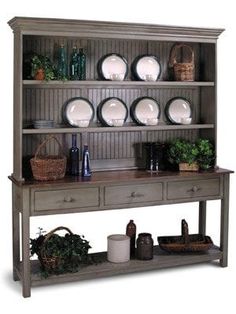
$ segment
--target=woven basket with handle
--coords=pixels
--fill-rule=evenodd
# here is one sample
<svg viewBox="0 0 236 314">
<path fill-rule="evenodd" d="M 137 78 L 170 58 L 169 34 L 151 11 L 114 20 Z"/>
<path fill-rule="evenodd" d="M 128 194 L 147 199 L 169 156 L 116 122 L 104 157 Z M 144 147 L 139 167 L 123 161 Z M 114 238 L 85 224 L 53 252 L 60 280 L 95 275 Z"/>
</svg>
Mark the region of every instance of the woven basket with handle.
<svg viewBox="0 0 236 314">
<path fill-rule="evenodd" d="M 63 178 L 65 176 L 66 166 L 66 157 L 64 156 L 62 147 L 60 143 L 56 137 L 54 136 L 50 136 L 42 142 L 38 147 L 36 151 L 35 156 L 30 160 L 33 176 L 36 180 L 44 181 L 49 180 L 55 180 Z M 50 140 L 54 140 L 58 143 L 59 147 L 59 155 L 44 155 L 46 156 L 39 155 L 41 150 Z"/>
<path fill-rule="evenodd" d="M 73 234 L 69 228 L 61 226 L 58 227 L 50 231 L 45 237 L 40 251 L 38 254 L 38 258 L 41 264 L 43 269 L 47 270 L 48 272 L 52 272 L 57 268 L 59 267 L 61 263 L 65 263 L 64 262 L 59 256 L 47 256 L 45 253 L 44 249 L 45 245 L 55 232 L 62 230 L 66 230 L 68 233 L 72 235 Z"/>
<path fill-rule="evenodd" d="M 168 252 L 196 252 L 205 251 L 209 249 L 213 246 L 213 243 L 210 237 L 202 234 L 189 234 L 188 226 L 187 222 L 183 219 L 182 218 L 181 227 L 182 235 L 180 236 L 166 236 L 158 237 L 158 241 L 161 248 L 162 249 Z"/>
<path fill-rule="evenodd" d="M 177 44 L 172 47 L 170 55 L 169 66 L 174 68 L 174 72 L 175 80 L 178 81 L 194 81 L 195 70 L 194 61 L 194 53 L 193 48 L 185 44 Z M 184 49 L 188 51 L 189 53 L 190 59 L 188 60 L 184 60 L 181 62 L 178 61 L 179 55 L 183 54 Z M 185 56 L 184 59 L 186 59 Z"/>
</svg>

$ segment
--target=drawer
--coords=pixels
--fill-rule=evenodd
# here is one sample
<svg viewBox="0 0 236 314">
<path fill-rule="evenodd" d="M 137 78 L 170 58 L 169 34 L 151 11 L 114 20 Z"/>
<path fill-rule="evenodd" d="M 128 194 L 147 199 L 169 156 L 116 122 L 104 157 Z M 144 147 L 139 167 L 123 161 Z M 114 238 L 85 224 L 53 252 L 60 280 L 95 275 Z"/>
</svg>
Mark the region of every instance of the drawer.
<svg viewBox="0 0 236 314">
<path fill-rule="evenodd" d="M 45 190 L 34 190 L 34 210 L 39 211 L 59 209 L 64 209 L 83 208 L 96 206 L 99 206 L 99 187 L 90 187 L 92 188 L 69 189 Z"/>
<path fill-rule="evenodd" d="M 113 186 L 109 187 L 105 187 L 105 202 L 104 200 L 105 205 L 118 205 L 125 204 L 123 205 L 151 202 L 160 201 L 163 197 L 163 190 L 162 183 L 149 183 L 147 184 L 131 185 Z"/>
<path fill-rule="evenodd" d="M 180 181 L 172 182 L 168 183 L 167 198 L 169 200 L 181 199 L 188 198 L 201 197 L 216 196 L 220 196 L 220 178 L 216 178 L 212 179 L 184 181 Z"/>
</svg>

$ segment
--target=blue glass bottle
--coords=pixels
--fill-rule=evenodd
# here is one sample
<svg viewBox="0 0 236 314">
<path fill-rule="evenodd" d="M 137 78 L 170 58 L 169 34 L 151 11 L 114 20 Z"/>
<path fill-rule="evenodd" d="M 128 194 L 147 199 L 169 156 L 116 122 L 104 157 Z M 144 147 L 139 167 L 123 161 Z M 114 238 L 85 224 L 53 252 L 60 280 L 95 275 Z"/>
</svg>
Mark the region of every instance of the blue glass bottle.
<svg viewBox="0 0 236 314">
<path fill-rule="evenodd" d="M 86 56 L 83 50 L 83 48 L 79 48 L 78 59 L 78 72 L 79 80 L 86 80 Z"/>
<path fill-rule="evenodd" d="M 73 50 L 71 55 L 70 66 L 70 79 L 73 80 L 77 80 L 79 79 L 78 74 L 78 58 L 77 47 L 75 46 L 74 45 Z"/>
<path fill-rule="evenodd" d="M 82 166 L 82 173 L 81 171 L 82 177 L 89 177 L 91 176 L 90 159 L 88 147 L 88 145 L 84 145 L 83 153 Z"/>
<path fill-rule="evenodd" d="M 65 48 L 63 44 L 61 44 L 59 49 L 58 60 L 58 69 L 57 67 L 58 73 L 58 79 L 65 80 L 67 77 L 67 64 Z"/>
<path fill-rule="evenodd" d="M 75 176 L 79 175 L 79 148 L 77 146 L 77 136 L 76 134 L 72 134 L 72 147 L 70 149 L 69 154 L 70 158 L 69 162 L 70 168 L 70 175 L 75 175 Z"/>
</svg>

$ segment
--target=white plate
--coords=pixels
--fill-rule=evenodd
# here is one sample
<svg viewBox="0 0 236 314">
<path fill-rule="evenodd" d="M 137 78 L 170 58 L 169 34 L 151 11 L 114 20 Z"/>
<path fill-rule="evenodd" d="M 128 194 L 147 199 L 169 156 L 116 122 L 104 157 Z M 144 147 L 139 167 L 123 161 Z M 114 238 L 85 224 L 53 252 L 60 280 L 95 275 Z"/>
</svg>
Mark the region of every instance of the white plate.
<svg viewBox="0 0 236 314">
<path fill-rule="evenodd" d="M 155 56 L 143 55 L 145 56 L 140 56 L 135 59 L 132 65 L 132 67 L 133 75 L 137 78 L 135 79 L 146 81 L 156 81 L 159 77 L 161 72 L 161 68 L 160 64 Z"/>
<path fill-rule="evenodd" d="M 105 126 L 120 126 L 124 123 L 127 118 L 128 112 L 128 110 L 125 104 L 122 100 L 118 98 L 112 97 L 113 98 L 108 98 L 104 100 L 99 104 L 98 109 L 98 117 L 101 123 Z"/>
<path fill-rule="evenodd" d="M 93 118 L 94 114 L 94 110 L 92 105 L 89 100 L 80 97 L 76 97 L 69 100 L 68 100 L 64 106 L 63 111 L 63 115 L 66 121 L 72 126 L 78 127 L 78 120 L 87 120 L 91 121 Z"/>
<path fill-rule="evenodd" d="M 184 98 L 180 97 L 176 97 L 170 100 L 169 100 L 166 106 L 165 111 L 167 118 L 171 123 L 176 124 L 182 124 L 182 121 L 186 119 L 191 118 L 192 114 L 192 110 L 190 102 Z"/>
<path fill-rule="evenodd" d="M 137 99 L 133 102 L 133 103 L 131 107 L 131 116 L 132 118 L 137 124 L 142 125 L 154 125 L 158 123 L 158 121 L 160 114 L 160 107 L 156 100 L 150 97 L 142 97 Z"/>
<path fill-rule="evenodd" d="M 125 78 L 127 74 L 128 70 L 128 65 L 126 59 L 121 56 L 117 54 L 113 53 L 105 56 L 99 61 L 98 66 L 98 73 L 101 78 L 106 80 L 110 80 L 123 81 Z"/>
</svg>

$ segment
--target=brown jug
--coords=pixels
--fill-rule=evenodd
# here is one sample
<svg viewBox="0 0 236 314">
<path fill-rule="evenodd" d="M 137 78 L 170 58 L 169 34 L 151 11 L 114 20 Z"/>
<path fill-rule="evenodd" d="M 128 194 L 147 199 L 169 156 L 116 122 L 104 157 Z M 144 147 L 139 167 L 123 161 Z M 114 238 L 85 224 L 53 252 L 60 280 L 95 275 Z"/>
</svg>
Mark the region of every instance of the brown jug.
<svg viewBox="0 0 236 314">
<path fill-rule="evenodd" d="M 133 258 L 135 257 L 135 250 L 136 234 L 136 226 L 133 220 L 129 220 L 131 221 L 127 224 L 126 231 L 126 235 L 130 237 L 130 257 Z"/>
</svg>

